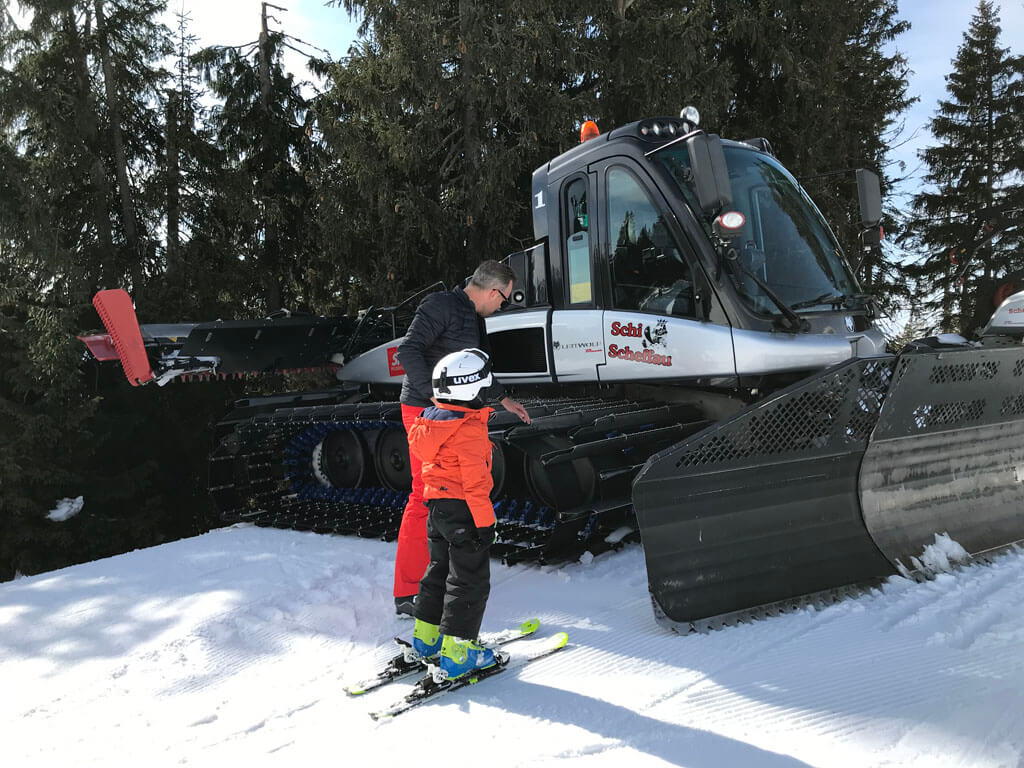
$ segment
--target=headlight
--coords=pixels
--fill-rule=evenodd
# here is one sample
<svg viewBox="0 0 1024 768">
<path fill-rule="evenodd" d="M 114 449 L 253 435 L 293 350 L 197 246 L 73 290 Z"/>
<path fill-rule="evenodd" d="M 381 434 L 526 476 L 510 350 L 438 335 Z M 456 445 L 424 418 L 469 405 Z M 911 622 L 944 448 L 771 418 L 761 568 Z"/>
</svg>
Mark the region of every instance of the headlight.
<svg viewBox="0 0 1024 768">
<path fill-rule="evenodd" d="M 700 116 L 698 111 L 693 105 L 685 107 L 681 112 L 679 116 L 692 126 L 692 129 L 696 129 L 699 125 L 700 121 Z"/>
</svg>

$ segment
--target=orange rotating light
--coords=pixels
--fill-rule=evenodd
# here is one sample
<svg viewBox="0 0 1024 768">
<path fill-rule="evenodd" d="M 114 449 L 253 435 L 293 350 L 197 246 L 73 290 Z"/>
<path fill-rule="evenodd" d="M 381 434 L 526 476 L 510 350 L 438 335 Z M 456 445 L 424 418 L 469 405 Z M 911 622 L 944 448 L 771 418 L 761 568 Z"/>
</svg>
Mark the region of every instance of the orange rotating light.
<svg viewBox="0 0 1024 768">
<path fill-rule="evenodd" d="M 580 131 L 580 143 L 583 143 L 591 139 L 598 137 L 600 134 L 597 124 L 592 120 L 587 120 L 582 125 Z"/>
</svg>

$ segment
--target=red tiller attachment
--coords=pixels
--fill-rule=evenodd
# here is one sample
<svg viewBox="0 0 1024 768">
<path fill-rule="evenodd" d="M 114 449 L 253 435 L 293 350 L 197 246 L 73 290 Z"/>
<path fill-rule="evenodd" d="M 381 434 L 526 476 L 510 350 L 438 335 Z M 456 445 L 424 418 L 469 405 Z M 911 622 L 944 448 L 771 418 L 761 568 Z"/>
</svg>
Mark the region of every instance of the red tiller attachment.
<svg viewBox="0 0 1024 768">
<path fill-rule="evenodd" d="M 93 303 L 109 335 L 129 382 L 135 387 L 153 381 L 154 378 L 132 301 L 128 293 L 122 289 L 112 289 L 98 292 L 93 299 Z M 92 352 L 94 346 L 87 340 L 94 337 L 83 338 Z"/>
<path fill-rule="evenodd" d="M 94 334 L 86 336 L 78 336 L 77 338 L 85 344 L 95 359 L 101 362 L 120 359 L 109 334 Z"/>
</svg>

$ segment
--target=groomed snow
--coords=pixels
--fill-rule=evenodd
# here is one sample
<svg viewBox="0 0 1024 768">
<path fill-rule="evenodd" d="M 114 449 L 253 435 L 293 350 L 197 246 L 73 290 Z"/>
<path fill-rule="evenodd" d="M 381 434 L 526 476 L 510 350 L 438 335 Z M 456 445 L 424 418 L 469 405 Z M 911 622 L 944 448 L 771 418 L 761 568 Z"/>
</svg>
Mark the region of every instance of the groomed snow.
<svg viewBox="0 0 1024 768">
<path fill-rule="evenodd" d="M 858 599 L 702 635 L 678 636 L 655 624 L 647 595 L 642 551 L 637 545 L 563 568 L 496 566 L 485 631 L 538 616 L 544 632 L 569 631 L 571 648 L 378 725 L 366 715 L 409 688 L 399 684 L 353 699 L 343 692 L 344 684 L 363 677 L 391 652 L 389 636 L 412 631 L 390 611 L 393 544 L 243 526 L 0 585 L 0 766 L 313 766 L 678 766 L 759 768 L 763 766 L 1024 766 L 1024 554 L 1016 551 L 919 585 L 898 577 Z"/>
</svg>

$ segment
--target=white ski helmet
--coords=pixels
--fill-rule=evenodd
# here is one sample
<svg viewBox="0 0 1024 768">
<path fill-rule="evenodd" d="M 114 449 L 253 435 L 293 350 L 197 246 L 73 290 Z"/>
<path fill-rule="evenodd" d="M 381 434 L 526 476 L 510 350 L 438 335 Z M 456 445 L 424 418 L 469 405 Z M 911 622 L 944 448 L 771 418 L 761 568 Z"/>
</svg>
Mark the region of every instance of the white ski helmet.
<svg viewBox="0 0 1024 768">
<path fill-rule="evenodd" d="M 432 386 L 434 395 L 438 400 L 468 402 L 477 398 L 481 390 L 492 385 L 491 360 L 482 350 L 471 348 L 446 355 L 436 365 L 432 374 Z"/>
</svg>

